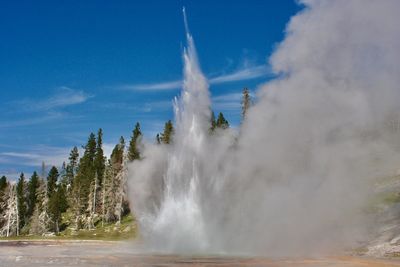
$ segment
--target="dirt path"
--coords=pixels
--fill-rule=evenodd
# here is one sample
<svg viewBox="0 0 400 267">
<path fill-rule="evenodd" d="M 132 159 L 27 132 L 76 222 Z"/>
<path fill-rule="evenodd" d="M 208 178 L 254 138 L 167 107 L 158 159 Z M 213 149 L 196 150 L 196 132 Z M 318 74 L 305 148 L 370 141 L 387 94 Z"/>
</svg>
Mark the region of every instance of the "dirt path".
<svg viewBox="0 0 400 267">
<path fill-rule="evenodd" d="M 271 267 L 344 267 L 350 266 L 359 267 L 367 267 L 374 266 L 379 267 L 400 266 L 400 260 L 378 259 L 351 257 L 322 258 L 318 259 L 283 259 L 275 260 L 260 258 L 220 257 L 201 257 L 170 255 L 152 255 L 140 253 L 136 253 L 133 245 L 128 243 L 120 242 L 84 241 L 9 241 L 5 242 L 0 242 L 0 267 L 29 266 L 29 267 L 44 266 L 80 266 L 85 267 L 104 266 L 133 266 L 138 267 L 161 266 L 173 266 L 180 267 L 184 266 L 209 267 L 213 266 L 220 267 L 237 267 L 241 266 L 252 267 L 258 267 L 262 266 Z"/>
</svg>

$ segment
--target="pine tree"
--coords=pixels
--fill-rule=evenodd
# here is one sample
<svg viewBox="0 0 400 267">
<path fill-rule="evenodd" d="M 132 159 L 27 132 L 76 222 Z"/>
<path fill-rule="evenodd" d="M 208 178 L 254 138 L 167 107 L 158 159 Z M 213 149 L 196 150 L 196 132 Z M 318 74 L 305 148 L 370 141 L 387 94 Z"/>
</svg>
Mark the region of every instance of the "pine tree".
<svg viewBox="0 0 400 267">
<path fill-rule="evenodd" d="M 78 171 L 73 182 L 73 189 L 71 201 L 76 220 L 76 227 L 80 228 L 81 224 L 81 220 L 86 219 L 82 216 L 86 213 L 87 215 L 87 209 L 89 201 L 89 196 L 92 189 L 91 185 L 92 185 L 96 178 L 96 168 L 95 164 L 96 152 L 96 148 L 97 148 L 95 135 L 92 132 L 89 136 L 88 141 L 84 148 L 85 148 L 84 154 L 79 162 Z"/>
<path fill-rule="evenodd" d="M 64 188 L 62 185 L 58 185 L 56 189 L 53 193 L 49 199 L 49 205 L 48 203 L 49 209 L 49 213 L 53 223 L 53 230 L 58 234 L 60 230 L 61 216 L 62 213 L 66 211 L 67 205 L 66 198 Z"/>
<path fill-rule="evenodd" d="M 217 119 L 216 123 L 216 127 L 218 128 L 225 129 L 229 128 L 229 124 L 227 120 L 224 117 L 222 112 L 220 112 Z"/>
<path fill-rule="evenodd" d="M 140 158 L 140 153 L 138 148 L 138 144 L 140 140 L 141 135 L 142 135 L 139 122 L 137 122 L 133 131 L 128 150 L 128 160 L 131 161 L 135 160 Z"/>
<path fill-rule="evenodd" d="M 161 134 L 161 138 L 160 138 L 162 143 L 166 144 L 170 144 L 172 141 L 172 137 L 174 132 L 174 128 L 171 120 L 168 120 L 165 124 L 163 133 Z"/>
<path fill-rule="evenodd" d="M 249 90 L 246 88 L 244 88 L 242 94 L 242 103 L 241 101 L 242 109 L 242 120 L 244 120 L 246 116 L 247 112 L 251 105 L 251 100 Z"/>
<path fill-rule="evenodd" d="M 69 160 L 69 164 L 72 168 L 72 170 L 74 175 L 76 174 L 77 166 L 78 166 L 79 154 L 78 148 L 75 146 L 74 146 L 70 153 Z"/>
<path fill-rule="evenodd" d="M 0 179 L 0 214 L 2 214 L 3 210 L 3 206 L 5 206 L 5 196 L 4 198 L 6 191 L 5 193 L 7 186 L 8 185 L 6 176 L 2 176 Z"/>
<path fill-rule="evenodd" d="M 3 175 L 0 179 L 0 191 L 3 191 L 7 186 L 7 180 L 6 176 Z"/>
<path fill-rule="evenodd" d="M 125 149 L 125 141 L 123 137 L 121 135 L 119 143 L 115 146 L 112 152 L 110 161 L 112 167 L 116 173 L 120 171 L 122 168 L 123 161 L 124 157 Z"/>
<path fill-rule="evenodd" d="M 60 178 L 60 182 L 64 184 L 66 186 L 68 183 L 67 170 L 67 166 L 65 162 L 65 161 L 62 163 L 61 170 L 59 173 Z"/>
<path fill-rule="evenodd" d="M 102 146 L 102 142 L 103 134 L 101 127 L 98 131 L 97 142 L 96 152 L 95 159 L 95 165 L 97 177 L 98 181 L 97 182 L 101 187 L 101 185 L 103 178 L 105 167 L 105 159 L 103 150 Z"/>
<path fill-rule="evenodd" d="M 211 111 L 210 124 L 211 124 L 210 129 L 211 132 L 215 130 L 216 126 L 216 121 L 214 111 Z"/>
<path fill-rule="evenodd" d="M 59 173 L 56 167 L 54 165 L 50 170 L 47 179 L 47 196 L 50 198 L 56 190 L 57 182 L 59 175 Z"/>
<path fill-rule="evenodd" d="M 65 199 L 62 201 L 65 201 L 65 205 L 68 209 L 70 202 L 71 198 L 67 196 L 71 188 L 69 181 L 68 173 L 67 172 L 67 168 L 65 162 L 64 162 L 62 166 L 62 169 L 59 175 L 60 178 L 61 176 L 61 180 L 58 182 L 57 187 L 62 187 L 63 192 L 64 190 L 64 195 Z"/>
<path fill-rule="evenodd" d="M 91 181 L 86 212 L 87 212 L 86 221 L 86 228 L 91 229 L 94 225 L 94 220 L 100 207 L 99 204 L 101 204 L 99 201 L 99 194 L 101 194 L 101 190 L 99 193 L 99 189 L 101 189 L 105 168 L 105 159 L 103 150 L 102 145 L 102 141 L 103 133 L 101 127 L 98 132 L 97 141 L 96 151 L 94 160 L 95 176 L 94 180 Z"/>
<path fill-rule="evenodd" d="M 28 218 L 32 216 L 37 200 L 37 191 L 39 187 L 39 177 L 36 171 L 35 171 L 31 177 L 30 182 L 29 180 L 28 187 L 27 212 L 27 216 Z"/>
<path fill-rule="evenodd" d="M 3 227 L 6 220 L 4 213 L 7 207 L 7 189 L 8 185 L 7 178 L 4 176 L 3 175 L 0 179 L 0 228 L 2 228 Z"/>
<path fill-rule="evenodd" d="M 66 169 L 68 180 L 70 183 L 71 186 L 72 184 L 72 182 L 77 172 L 78 163 L 79 159 L 79 152 L 77 147 L 75 146 L 71 151 L 69 157 L 69 162 Z"/>
<path fill-rule="evenodd" d="M 24 227 L 26 220 L 26 198 L 25 191 L 26 187 L 24 173 L 21 173 L 20 177 L 17 183 L 16 191 L 17 197 L 17 206 L 18 214 L 17 221 L 18 232 Z"/>
</svg>

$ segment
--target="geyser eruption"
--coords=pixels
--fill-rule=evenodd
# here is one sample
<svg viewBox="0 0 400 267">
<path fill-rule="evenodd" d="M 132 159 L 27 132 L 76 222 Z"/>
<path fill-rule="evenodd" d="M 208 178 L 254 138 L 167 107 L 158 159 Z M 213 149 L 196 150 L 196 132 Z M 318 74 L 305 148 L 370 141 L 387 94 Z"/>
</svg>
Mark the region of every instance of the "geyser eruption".
<svg viewBox="0 0 400 267">
<path fill-rule="evenodd" d="M 158 200 L 153 208 L 152 213 L 139 215 L 140 225 L 145 232 L 146 237 L 158 244 L 159 249 L 172 250 L 179 249 L 192 250 L 205 249 L 208 245 L 205 237 L 206 233 L 200 205 L 199 184 L 202 174 L 201 166 L 203 149 L 209 132 L 210 114 L 210 100 L 207 81 L 200 69 L 193 39 L 189 31 L 185 12 L 183 8 L 184 21 L 186 32 L 187 47 L 183 51 L 184 71 L 183 89 L 180 98 L 174 102 L 176 126 L 174 139 L 180 142 L 174 142 L 171 148 L 163 148 L 166 158 L 161 172 L 157 182 L 160 189 L 155 193 Z M 149 160 L 152 160 L 153 155 L 149 155 Z M 139 214 L 143 209 L 138 208 Z M 149 206 L 153 203 L 144 203 Z M 154 146 L 152 149 L 158 150 Z"/>
<path fill-rule="evenodd" d="M 373 189 L 374 179 L 395 173 L 400 164 L 400 89 L 400 54 L 396 51 L 400 45 L 400 29 L 397 22 L 397 12 L 400 8 L 400 2 L 395 0 L 313 1 L 302 1 L 305 7 L 299 14 L 293 17 L 287 27 L 287 36 L 269 60 L 278 77 L 259 88 L 257 105 L 251 108 L 237 135 L 232 131 L 209 133 L 210 102 L 207 82 L 199 67 L 194 44 L 186 23 L 187 35 L 187 47 L 184 51 L 184 86 L 179 100 L 175 101 L 176 130 L 172 145 L 145 144 L 142 160 L 133 163 L 129 168 L 129 191 L 133 210 L 139 222 L 140 234 L 150 249 L 169 252 L 224 253 L 246 253 L 266 255 L 287 255 L 316 253 L 348 248 L 368 239 L 375 229 L 368 211 L 368 198 Z"/>
</svg>

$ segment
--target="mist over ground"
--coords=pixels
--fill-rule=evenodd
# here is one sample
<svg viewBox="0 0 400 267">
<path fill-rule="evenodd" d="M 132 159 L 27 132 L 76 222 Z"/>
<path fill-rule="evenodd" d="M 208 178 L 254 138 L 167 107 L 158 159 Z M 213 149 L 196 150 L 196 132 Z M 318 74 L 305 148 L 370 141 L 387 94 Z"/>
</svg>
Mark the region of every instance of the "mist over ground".
<svg viewBox="0 0 400 267">
<path fill-rule="evenodd" d="M 278 78 L 260 86 L 256 103 L 252 106 L 238 132 L 227 130 L 209 134 L 210 101 L 207 81 L 199 66 L 193 39 L 187 30 L 187 48 L 184 52 L 184 84 L 182 92 L 175 104 L 176 131 L 172 145 L 145 144 L 142 152 L 143 160 L 134 162 L 129 168 L 129 189 L 132 208 L 138 220 L 141 237 L 149 250 L 165 252 L 255 254 L 270 256 L 299 255 L 331 252 L 354 247 L 372 237 L 374 232 L 373 215 L 367 212 L 368 201 L 374 189 L 374 179 L 396 173 L 400 162 L 400 87 L 400 71 L 399 66 L 400 28 L 398 22 L 399 0 L 346 0 L 318 1 L 300 1 L 306 7 L 291 19 L 286 28 L 286 36 L 268 61 Z"/>
</svg>

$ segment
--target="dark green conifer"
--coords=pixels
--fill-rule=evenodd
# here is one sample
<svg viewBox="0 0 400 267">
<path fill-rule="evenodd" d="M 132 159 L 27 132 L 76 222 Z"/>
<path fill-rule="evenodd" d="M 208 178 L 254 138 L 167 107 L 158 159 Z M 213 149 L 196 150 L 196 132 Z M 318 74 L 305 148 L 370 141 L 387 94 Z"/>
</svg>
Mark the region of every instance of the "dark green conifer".
<svg viewBox="0 0 400 267">
<path fill-rule="evenodd" d="M 172 141 L 172 137 L 174 132 L 174 128 L 171 120 L 168 120 L 165 124 L 164 128 L 164 132 L 161 134 L 161 138 L 160 138 L 162 143 L 166 144 L 170 144 Z"/>
<path fill-rule="evenodd" d="M 102 182 L 103 181 L 103 177 L 105 169 L 105 159 L 103 150 L 102 146 L 102 142 L 103 134 L 101 127 L 98 131 L 97 142 L 96 152 L 95 159 L 95 166 L 97 175 L 98 183 L 100 186 Z"/>
<path fill-rule="evenodd" d="M 8 185 L 7 179 L 4 175 L 0 178 L 0 213 L 1 215 L 3 211 L 6 206 L 5 203 L 5 192 Z M 2 204 L 3 202 L 3 205 L 1 205 Z M 0 222 L 1 224 L 1 219 Z"/>
<path fill-rule="evenodd" d="M 60 230 L 61 216 L 62 213 L 66 211 L 67 207 L 67 203 L 66 198 L 65 191 L 64 187 L 60 184 L 61 185 L 58 185 L 56 189 L 51 196 L 49 200 L 48 208 L 50 217 L 51 217 L 53 223 L 52 227 L 54 231 L 58 234 Z"/>
<path fill-rule="evenodd" d="M 76 200 L 77 198 L 79 203 L 81 212 L 86 210 L 88 204 L 88 199 L 90 192 L 91 185 L 94 181 L 96 176 L 95 160 L 96 154 L 96 140 L 95 136 L 92 132 L 89 136 L 87 144 L 84 146 L 85 150 L 83 155 L 79 162 L 78 171 L 73 183 L 73 193 Z"/>
<path fill-rule="evenodd" d="M 32 175 L 30 180 L 28 184 L 28 190 L 27 209 L 27 217 L 28 217 L 32 216 L 37 200 L 37 191 L 39 187 L 39 177 L 36 171 L 35 171 Z"/>
<path fill-rule="evenodd" d="M 0 179 L 0 191 L 3 191 L 7 186 L 7 180 L 6 176 L 3 175 Z"/>
<path fill-rule="evenodd" d="M 56 190 L 57 185 L 57 181 L 59 177 L 59 173 L 57 168 L 54 165 L 50 170 L 48 174 L 47 181 L 47 196 L 50 198 Z"/>
<path fill-rule="evenodd" d="M 111 165 L 116 173 L 120 171 L 121 170 L 124 158 L 125 145 L 125 141 L 123 137 L 121 135 L 119 143 L 115 146 L 111 154 L 111 160 L 110 158 L 111 164 Z"/>
<path fill-rule="evenodd" d="M 128 160 L 131 161 L 135 160 L 140 158 L 140 153 L 138 147 L 139 138 L 141 137 L 142 133 L 141 134 L 140 124 L 137 122 L 133 131 L 128 150 Z"/>
<path fill-rule="evenodd" d="M 17 203 L 18 212 L 18 216 L 19 222 L 18 228 L 21 229 L 24 227 L 26 220 L 26 187 L 24 173 L 21 173 L 19 180 L 18 180 L 16 189 L 18 205 Z"/>
<path fill-rule="evenodd" d="M 69 157 L 69 162 L 66 167 L 66 179 L 65 184 L 71 188 L 73 184 L 74 179 L 77 173 L 77 170 L 79 158 L 79 152 L 77 147 L 75 146 L 71 151 Z"/>
<path fill-rule="evenodd" d="M 216 127 L 223 129 L 225 129 L 229 128 L 229 124 L 227 120 L 224 117 L 222 112 L 220 112 L 217 119 L 216 123 Z"/>
</svg>

